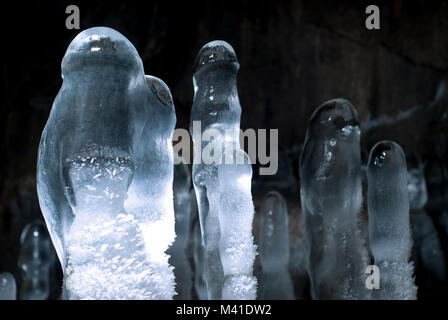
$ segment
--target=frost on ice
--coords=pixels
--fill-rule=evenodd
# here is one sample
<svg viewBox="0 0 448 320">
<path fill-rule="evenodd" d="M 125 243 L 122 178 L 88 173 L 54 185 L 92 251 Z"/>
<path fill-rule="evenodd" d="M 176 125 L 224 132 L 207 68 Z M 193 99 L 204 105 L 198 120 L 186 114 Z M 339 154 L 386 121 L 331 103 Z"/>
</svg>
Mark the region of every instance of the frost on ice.
<svg viewBox="0 0 448 320">
<path fill-rule="evenodd" d="M 175 238 L 172 184 L 173 178 L 173 159 L 171 139 L 176 119 L 169 89 L 162 81 L 154 77 L 144 75 L 143 65 L 134 46 L 119 33 L 111 29 L 99 27 L 81 32 L 70 44 L 62 62 L 63 84 L 54 102 L 48 121 L 42 134 L 38 158 L 37 183 L 40 205 L 64 272 L 63 297 L 69 299 L 171 299 L 174 294 L 174 277 L 165 252 Z"/>
<path fill-rule="evenodd" d="M 261 205 L 260 212 L 259 252 L 262 270 L 262 277 L 260 282 L 259 295 L 259 299 L 272 300 L 289 300 L 294 299 L 293 285 L 288 268 L 289 262 L 289 242 L 288 219 L 288 214 L 285 200 L 281 194 L 275 191 L 272 191 L 266 194 Z"/>
<path fill-rule="evenodd" d="M 255 299 L 256 291 L 256 280 L 251 273 L 256 249 L 253 244 L 251 228 L 254 211 L 250 187 L 252 172 L 247 156 L 239 147 L 239 133 L 241 109 L 237 91 L 236 78 L 239 65 L 235 52 L 228 43 L 221 41 L 213 41 L 201 48 L 196 59 L 193 78 L 194 90 L 194 98 L 191 115 L 190 132 L 199 132 L 194 127 L 199 125 L 202 138 L 193 134 L 194 149 L 193 182 L 197 197 L 205 260 L 204 271 L 209 299 Z M 233 159 L 233 164 L 223 160 Z M 235 164 L 237 158 L 244 161 Z M 219 133 L 213 136 L 213 132 Z"/>
<path fill-rule="evenodd" d="M 14 276 L 10 273 L 8 272 L 4 272 L 6 273 L 0 273 L 0 300 L 16 300 L 17 296 L 16 297 L 17 292 L 16 283 Z"/>
<path fill-rule="evenodd" d="M 51 246 L 51 242 L 45 227 L 42 221 L 38 220 L 34 222 L 26 225 L 21 235 L 21 245 L 18 262 L 18 265 L 21 270 L 22 277 L 20 295 L 21 300 L 43 300 L 47 299 L 50 293 L 50 269 L 54 260 L 54 254 Z"/>
<path fill-rule="evenodd" d="M 371 150 L 368 162 L 368 203 L 369 225 L 369 238 L 371 251 L 373 255 L 375 265 L 380 269 L 380 289 L 373 291 L 373 298 L 380 299 L 416 299 L 417 288 L 414 283 L 413 274 L 413 265 L 409 261 L 412 244 L 409 216 L 409 208 L 406 161 L 403 151 L 399 145 L 391 141 L 383 141 L 376 144 Z"/>
<path fill-rule="evenodd" d="M 300 159 L 301 200 L 304 217 L 305 234 L 308 250 L 308 269 L 311 285 L 312 299 L 364 299 L 368 297 L 368 291 L 365 287 L 364 272 L 367 266 L 367 253 L 357 225 L 361 207 L 362 197 L 360 157 L 360 131 L 356 109 L 345 99 L 335 99 L 326 102 L 317 109 L 311 117 Z"/>
</svg>

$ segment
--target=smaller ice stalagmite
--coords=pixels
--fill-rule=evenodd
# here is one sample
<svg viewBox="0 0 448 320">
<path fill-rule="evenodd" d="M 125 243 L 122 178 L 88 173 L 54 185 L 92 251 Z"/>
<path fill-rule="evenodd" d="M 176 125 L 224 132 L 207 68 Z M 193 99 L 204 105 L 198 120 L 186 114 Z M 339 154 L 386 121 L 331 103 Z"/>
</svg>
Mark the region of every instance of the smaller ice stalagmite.
<svg viewBox="0 0 448 320">
<path fill-rule="evenodd" d="M 376 144 L 371 150 L 368 163 L 368 199 L 369 233 L 370 248 L 374 258 L 374 264 L 380 269 L 380 289 L 373 290 L 373 298 L 380 299 L 392 299 L 396 300 L 409 299 L 416 299 L 417 288 L 414 283 L 413 274 L 413 265 L 409 261 L 412 244 L 409 216 L 409 208 L 406 161 L 403 151 L 399 145 L 391 141 L 383 141 Z"/>
<path fill-rule="evenodd" d="M 11 273 L 7 272 L 3 273 L 0 273 L 0 300 L 16 300 L 17 298 L 17 291 L 16 282 L 14 277 Z"/>
<path fill-rule="evenodd" d="M 25 300 L 43 300 L 47 299 L 50 293 L 50 269 L 54 260 L 53 252 L 49 235 L 43 223 L 39 220 L 27 225 L 22 232 L 21 237 L 21 247 L 18 261 L 18 265 L 21 270 L 22 275 L 20 295 L 20 299 Z"/>
<path fill-rule="evenodd" d="M 260 214 L 259 251 L 262 270 L 262 277 L 260 283 L 259 294 L 259 298 L 265 300 L 289 300 L 294 299 L 293 285 L 288 268 L 289 262 L 289 244 L 288 221 L 288 214 L 285 200 L 281 194 L 275 191 L 272 191 L 266 194 L 261 205 Z"/>
<path fill-rule="evenodd" d="M 301 202 L 304 219 L 305 232 L 308 254 L 308 271 L 311 287 L 311 295 L 313 299 L 367 299 L 370 293 L 365 286 L 365 272 L 367 265 L 367 251 L 358 227 L 358 223 L 362 200 L 360 145 L 360 131 L 357 113 L 352 104 L 344 99 L 334 99 L 326 102 L 317 109 L 311 117 L 300 159 Z"/>
<path fill-rule="evenodd" d="M 192 273 L 186 250 L 188 246 L 190 236 L 192 200 L 190 191 L 191 187 L 191 179 L 188 166 L 182 162 L 174 167 L 174 177 L 173 188 L 174 200 L 175 222 L 176 238 L 173 244 L 168 251 L 171 257 L 169 261 L 174 268 L 174 273 L 176 281 L 176 285 L 177 299 L 186 300 L 190 300 L 192 291 Z"/>
</svg>

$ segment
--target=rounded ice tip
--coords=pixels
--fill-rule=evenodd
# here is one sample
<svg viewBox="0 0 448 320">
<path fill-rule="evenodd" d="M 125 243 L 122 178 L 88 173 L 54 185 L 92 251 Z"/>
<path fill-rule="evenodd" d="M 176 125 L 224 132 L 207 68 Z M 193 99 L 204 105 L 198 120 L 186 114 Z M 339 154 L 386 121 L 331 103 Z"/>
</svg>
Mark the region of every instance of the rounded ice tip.
<svg viewBox="0 0 448 320">
<path fill-rule="evenodd" d="M 396 143 L 392 141 L 381 141 L 376 144 L 371 150 L 368 162 L 368 168 L 388 168 L 392 169 L 401 167 L 406 169 L 406 159 L 403 151 L 401 147 Z"/>
<path fill-rule="evenodd" d="M 115 63 L 123 65 L 139 65 L 141 62 L 137 51 L 131 42 L 119 32 L 113 29 L 106 27 L 93 27 L 85 30 L 79 33 L 71 42 L 64 56 L 62 64 L 63 70 L 85 65 L 88 57 L 104 61 L 115 61 Z M 95 63 L 97 66 L 99 63 Z"/>
<path fill-rule="evenodd" d="M 172 96 L 169 87 L 160 79 L 156 77 L 148 75 L 145 76 L 145 77 L 147 85 L 150 90 L 159 101 L 163 104 L 170 107 L 170 108 L 174 109 L 174 106 Z"/>
<path fill-rule="evenodd" d="M 359 125 L 357 112 L 355 108 L 348 100 L 341 98 L 337 98 L 325 102 L 317 108 L 311 117 L 310 124 L 334 124 L 339 127 L 343 127 L 347 125 Z"/>
<path fill-rule="evenodd" d="M 238 60 L 235 51 L 231 45 L 224 41 L 219 40 L 215 40 L 204 45 L 197 54 L 196 59 L 194 66 L 194 72 L 198 72 L 202 67 L 218 62 L 226 62 L 234 64 L 238 69 L 239 65 Z"/>
<path fill-rule="evenodd" d="M 129 51 L 136 51 L 135 47 L 131 44 L 127 38 L 117 31 L 111 28 L 105 27 L 94 27 L 85 30 L 79 33 L 73 40 L 70 44 L 67 50 L 67 54 L 73 53 L 81 51 L 96 52 L 128 50 Z"/>
</svg>

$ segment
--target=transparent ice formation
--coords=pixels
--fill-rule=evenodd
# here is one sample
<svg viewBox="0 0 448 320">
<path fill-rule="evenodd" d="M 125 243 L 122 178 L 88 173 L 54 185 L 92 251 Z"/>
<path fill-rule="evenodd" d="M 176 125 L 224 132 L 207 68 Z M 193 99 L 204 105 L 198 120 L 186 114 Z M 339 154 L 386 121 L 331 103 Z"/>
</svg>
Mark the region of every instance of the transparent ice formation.
<svg viewBox="0 0 448 320">
<path fill-rule="evenodd" d="M 0 273 L 0 300 L 16 300 L 17 291 L 16 282 L 14 277 L 11 273 L 7 272 L 3 273 Z"/>
<path fill-rule="evenodd" d="M 255 256 L 255 249 L 253 245 L 251 227 L 254 212 L 250 187 L 252 173 L 248 158 L 240 148 L 239 135 L 241 108 L 238 96 L 236 79 L 239 66 L 234 50 L 228 43 L 221 41 L 213 41 L 201 48 L 196 59 L 193 78 L 194 90 L 194 98 L 191 115 L 190 132 L 194 132 L 195 121 L 200 121 L 201 133 L 214 128 L 221 136 L 209 140 L 193 135 L 194 150 L 193 181 L 197 197 L 205 260 L 204 270 L 209 299 L 255 299 L 256 291 L 256 280 L 252 273 L 252 267 Z M 203 159 L 202 152 L 211 146 L 219 147 L 222 152 L 217 160 L 211 163 Z M 228 157 L 246 160 L 244 164 L 228 164 L 220 164 Z"/>
<path fill-rule="evenodd" d="M 23 300 L 43 300 L 47 299 L 50 293 L 50 269 L 54 260 L 53 255 L 53 251 L 51 247 L 51 241 L 44 224 L 39 220 L 25 226 L 21 235 L 21 247 L 18 261 L 18 265 L 21 271 L 22 279 L 21 283 L 20 298 Z"/>
<path fill-rule="evenodd" d="M 174 268 L 174 273 L 176 281 L 176 286 L 177 298 L 184 300 L 190 300 L 192 291 L 192 271 L 188 259 L 186 250 L 188 245 L 191 224 L 190 222 L 191 218 L 192 200 L 190 191 L 191 187 L 191 179 L 188 165 L 181 163 L 174 167 L 174 181 L 173 186 L 174 200 L 175 222 L 176 239 L 168 252 L 171 257 L 169 261 Z"/>
<path fill-rule="evenodd" d="M 134 46 L 121 34 L 109 28 L 99 27 L 83 31 L 70 43 L 62 62 L 63 84 L 54 102 L 48 121 L 42 134 L 38 155 L 37 184 L 40 205 L 53 243 L 64 271 L 63 299 L 171 299 L 174 294 L 174 276 L 165 252 L 175 237 L 172 184 L 173 172 L 172 135 L 176 121 L 173 103 L 169 89 L 160 79 L 144 75 L 142 62 Z"/>
<path fill-rule="evenodd" d="M 356 109 L 346 99 L 334 99 L 326 102 L 315 111 L 310 120 L 300 160 L 301 200 L 308 254 L 308 270 L 311 286 L 312 299 L 367 299 L 369 293 L 365 286 L 365 272 L 367 265 L 367 252 L 358 228 L 358 222 L 362 200 L 360 149 L 360 131 Z"/>
<path fill-rule="evenodd" d="M 412 244 L 409 216 L 409 208 L 406 161 L 403 151 L 399 145 L 391 141 L 383 141 L 376 144 L 371 150 L 368 163 L 368 203 L 370 248 L 374 258 L 374 264 L 380 269 L 380 289 L 374 290 L 373 297 L 377 299 L 392 299 L 396 300 L 407 299 L 416 299 L 416 288 L 413 277 L 413 265 L 409 261 Z"/>
<path fill-rule="evenodd" d="M 281 194 L 275 191 L 272 191 L 266 194 L 261 205 L 260 213 L 259 251 L 262 270 L 262 277 L 260 282 L 259 295 L 260 299 L 267 300 L 289 300 L 294 299 L 293 285 L 288 268 L 289 262 L 289 245 L 288 214 L 285 200 Z"/>
</svg>

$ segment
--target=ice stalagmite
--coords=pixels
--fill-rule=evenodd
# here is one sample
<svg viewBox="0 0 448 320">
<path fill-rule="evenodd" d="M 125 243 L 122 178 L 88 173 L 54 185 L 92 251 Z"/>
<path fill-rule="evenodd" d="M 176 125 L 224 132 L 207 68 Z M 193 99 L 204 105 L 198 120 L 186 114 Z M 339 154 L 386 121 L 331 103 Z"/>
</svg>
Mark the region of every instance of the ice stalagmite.
<svg viewBox="0 0 448 320">
<path fill-rule="evenodd" d="M 10 273 L 8 272 L 4 272 L 6 273 L 0 273 L 0 300 L 16 300 L 16 296 L 17 292 L 16 283 L 14 276 Z"/>
<path fill-rule="evenodd" d="M 47 299 L 50 293 L 50 269 L 54 261 L 52 248 L 50 239 L 43 223 L 39 220 L 27 225 L 22 232 L 21 237 L 21 247 L 18 261 L 18 265 L 21 270 L 22 277 L 20 295 L 21 300 L 43 300 Z"/>
<path fill-rule="evenodd" d="M 262 269 L 262 277 L 260 282 L 259 295 L 260 299 L 274 300 L 287 300 L 294 299 L 293 285 L 288 268 L 289 262 L 289 244 L 288 221 L 288 214 L 285 200 L 279 192 L 272 191 L 266 194 L 261 205 L 260 214 L 259 250 Z"/>
<path fill-rule="evenodd" d="M 171 299 L 174 294 L 174 276 L 165 252 L 174 239 L 174 215 L 172 189 L 173 171 L 172 134 L 176 121 L 174 109 L 169 89 L 161 80 L 144 74 L 142 62 L 135 48 L 123 35 L 109 28 L 98 27 L 83 31 L 72 41 L 62 61 L 63 84 L 55 100 L 41 139 L 38 156 L 37 185 L 40 205 L 64 273 L 63 299 Z"/>
<path fill-rule="evenodd" d="M 368 163 L 368 197 L 369 237 L 370 246 L 374 259 L 374 263 L 380 270 L 380 289 L 373 291 L 373 298 L 380 299 L 416 299 L 416 289 L 413 277 L 413 265 L 409 261 L 412 244 L 409 216 L 409 205 L 407 185 L 407 173 L 405 156 L 400 146 L 392 141 L 383 141 L 376 144 L 371 150 Z"/>
<path fill-rule="evenodd" d="M 174 273 L 176 281 L 176 290 L 177 294 L 176 298 L 183 300 L 190 300 L 192 291 L 192 272 L 186 252 L 189 240 L 191 223 L 190 225 L 192 203 L 191 205 L 192 200 L 190 191 L 191 185 L 191 179 L 188 165 L 181 163 L 175 166 L 174 171 L 174 180 L 173 187 L 174 199 L 175 221 L 176 238 L 173 244 L 170 248 L 168 252 L 171 257 L 169 261 L 174 268 Z"/>
<path fill-rule="evenodd" d="M 311 285 L 312 299 L 365 299 L 369 293 L 365 286 L 365 277 L 364 273 L 367 265 L 367 253 L 357 226 L 362 200 L 360 156 L 360 131 L 356 109 L 346 99 L 335 99 L 326 102 L 315 111 L 310 120 L 300 160 L 301 200 L 308 254 L 308 269 Z"/>
<path fill-rule="evenodd" d="M 193 136 L 194 149 L 193 182 L 197 197 L 205 260 L 205 277 L 209 299 L 226 298 L 230 299 L 255 298 L 256 280 L 252 275 L 252 266 L 255 255 L 255 249 L 252 242 L 251 225 L 254 213 L 250 188 L 252 173 L 248 158 L 240 148 L 239 141 L 239 133 L 241 109 L 238 96 L 236 78 L 239 65 L 233 48 L 224 41 L 214 41 L 205 45 L 198 53 L 195 64 L 193 82 L 195 91 L 190 124 L 190 131 Z M 241 193 L 237 195 L 239 200 L 230 198 L 237 192 L 231 188 L 237 188 Z M 240 258 L 240 254 L 245 254 L 245 259 Z M 242 161 L 235 165 L 237 158 Z"/>
</svg>

